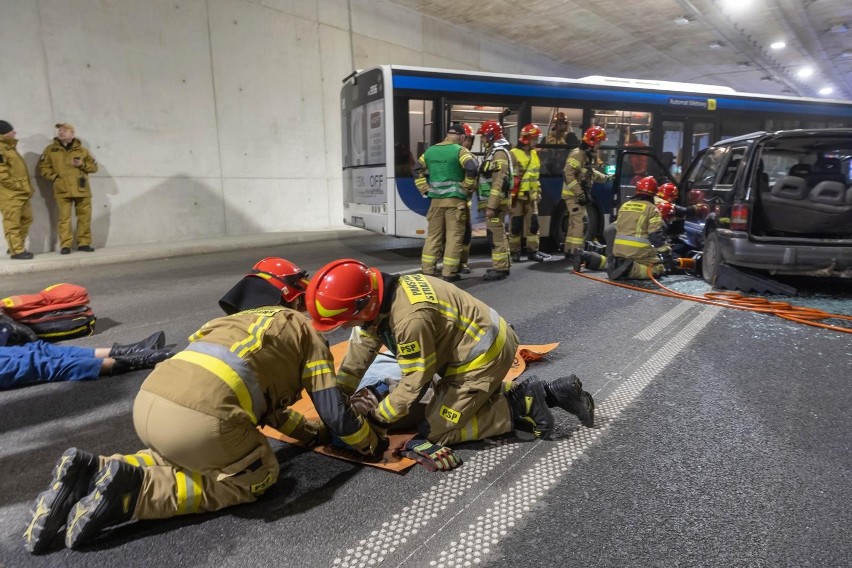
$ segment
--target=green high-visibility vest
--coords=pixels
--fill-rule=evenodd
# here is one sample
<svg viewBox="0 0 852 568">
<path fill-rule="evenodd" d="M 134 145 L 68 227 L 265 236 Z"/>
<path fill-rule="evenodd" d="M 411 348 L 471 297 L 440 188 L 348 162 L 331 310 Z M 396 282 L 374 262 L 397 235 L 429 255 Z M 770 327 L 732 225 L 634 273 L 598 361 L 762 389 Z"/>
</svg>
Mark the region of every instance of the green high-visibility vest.
<svg viewBox="0 0 852 568">
<path fill-rule="evenodd" d="M 464 171 L 459 162 L 459 154 L 461 150 L 461 146 L 457 144 L 436 144 L 426 150 L 424 157 L 429 174 L 429 189 L 427 196 L 432 199 L 451 198 L 467 199 L 467 193 L 461 188 L 461 183 L 464 179 Z"/>
</svg>

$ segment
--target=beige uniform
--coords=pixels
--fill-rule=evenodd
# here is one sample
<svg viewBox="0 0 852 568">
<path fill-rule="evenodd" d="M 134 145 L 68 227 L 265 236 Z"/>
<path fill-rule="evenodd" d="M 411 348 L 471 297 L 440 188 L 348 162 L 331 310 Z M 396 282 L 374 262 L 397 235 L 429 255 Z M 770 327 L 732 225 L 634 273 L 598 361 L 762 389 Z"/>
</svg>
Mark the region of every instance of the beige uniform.
<svg viewBox="0 0 852 568">
<path fill-rule="evenodd" d="M 134 404 L 133 420 L 138 436 L 150 448 L 131 455 L 110 456 L 144 468 L 144 480 L 133 519 L 165 518 L 177 515 L 214 510 L 254 500 L 277 481 L 279 466 L 271 447 L 257 427 L 265 424 L 310 444 L 327 436 L 322 424 L 307 422 L 302 415 L 288 408 L 305 388 L 329 430 L 358 451 L 373 451 L 379 440 L 364 418 L 353 411 L 337 387 L 332 357 L 325 341 L 303 314 L 283 307 L 263 307 L 212 320 L 191 336 L 189 348 L 158 365 L 144 382 Z"/>
<path fill-rule="evenodd" d="M 39 160 L 38 171 L 41 176 L 53 182 L 54 197 L 58 208 L 58 221 L 57 228 L 61 248 L 71 248 L 74 234 L 72 230 L 72 207 L 77 217 L 76 237 L 78 246 L 90 246 L 92 241 L 91 232 L 91 189 L 88 175 L 98 171 L 98 165 L 87 149 L 83 147 L 79 139 L 75 138 L 66 146 L 56 139 L 45 149 Z M 81 166 L 72 165 L 75 158 L 80 160 Z"/>
<path fill-rule="evenodd" d="M 665 269 L 659 258 L 659 254 L 671 251 L 664 234 L 665 226 L 661 216 L 652 198 L 634 198 L 624 203 L 619 209 L 616 224 L 616 233 L 611 256 L 611 264 L 608 268 L 609 279 L 649 279 L 648 269 L 650 266 L 654 277 L 662 274 Z"/>
<path fill-rule="evenodd" d="M 568 215 L 568 227 L 565 240 L 564 249 L 566 253 L 581 251 L 585 243 L 584 220 L 586 216 L 586 205 L 578 203 L 578 198 L 583 192 L 582 185 L 606 181 L 607 176 L 591 167 L 591 150 L 585 150 L 581 148 L 575 148 L 568 156 L 563 173 L 563 180 L 562 199 L 565 201 Z"/>
<path fill-rule="evenodd" d="M 0 137 L 0 209 L 2 213 L 4 233 L 10 253 L 13 255 L 25 252 L 25 242 L 33 219 L 30 202 L 33 192 L 28 173 L 26 164 L 16 149 L 18 140 Z"/>
<path fill-rule="evenodd" d="M 496 270 L 503 270 L 508 271 L 510 267 L 509 256 L 509 246 L 505 223 L 505 219 L 510 210 L 511 196 L 503 193 L 504 180 L 507 176 L 512 177 L 511 160 L 507 144 L 506 146 L 493 149 L 484 162 L 483 167 L 489 177 L 480 181 L 480 187 L 484 184 L 491 184 L 485 207 L 494 211 L 493 216 L 486 221 L 486 227 L 491 236 L 491 246 L 492 268 Z M 481 201 L 479 208 L 483 208 Z"/>
<path fill-rule="evenodd" d="M 444 445 L 480 439 L 509 432 L 512 428 L 511 412 L 501 384 L 513 362 L 518 343 L 518 337 L 495 310 L 457 287 L 432 277 L 416 274 L 397 277 L 386 276 L 385 293 L 393 296 L 373 324 L 362 331 L 356 346 L 350 348 L 341 364 L 340 375 L 349 377 L 350 386 L 363 376 L 383 342 L 396 355 L 402 371 L 401 383 L 371 412 L 371 420 L 384 424 L 393 424 L 406 416 L 428 387 L 433 386 L 435 395 L 426 408 L 426 420 L 419 433 L 434 443 Z"/>
</svg>

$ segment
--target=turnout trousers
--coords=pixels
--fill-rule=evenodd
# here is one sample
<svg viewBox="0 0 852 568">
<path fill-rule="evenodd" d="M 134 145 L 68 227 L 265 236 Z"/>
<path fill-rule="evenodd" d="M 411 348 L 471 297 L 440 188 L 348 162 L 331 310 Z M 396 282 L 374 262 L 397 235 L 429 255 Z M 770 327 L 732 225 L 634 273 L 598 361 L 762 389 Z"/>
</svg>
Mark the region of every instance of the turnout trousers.
<svg viewBox="0 0 852 568">
<path fill-rule="evenodd" d="M 71 248 L 74 235 L 72 228 L 72 207 L 76 212 L 76 238 L 78 246 L 90 246 L 92 241 L 91 232 L 91 197 L 55 197 L 58 210 L 58 221 L 57 228 L 61 248 Z"/>
<path fill-rule="evenodd" d="M 443 261 L 442 276 L 449 276 L 458 273 L 460 267 L 465 227 L 469 217 L 467 203 L 459 199 L 457 204 L 450 206 L 439 206 L 431 205 L 427 214 L 428 230 L 421 257 L 421 269 L 424 274 L 435 275 L 437 259 L 443 249 Z"/>
<path fill-rule="evenodd" d="M 25 251 L 25 241 L 28 235 L 29 229 L 33 221 L 31 206 L 29 197 L 17 196 L 12 197 L 0 197 L 0 210 L 2 210 L 3 226 L 5 238 L 7 242 L 9 250 L 12 255 L 21 253 Z"/>
<path fill-rule="evenodd" d="M 481 368 L 473 369 L 461 374 L 441 378 L 434 386 L 434 397 L 426 407 L 426 421 L 429 431 L 424 433 L 431 442 L 441 445 L 446 445 L 482 439 L 507 433 L 513 429 L 511 412 L 502 382 L 512 366 L 519 342 L 514 330 L 508 327 L 505 345 L 495 358 Z"/>
<path fill-rule="evenodd" d="M 486 228 L 491 237 L 491 246 L 492 268 L 496 270 L 503 270 L 507 271 L 510 269 L 509 254 L 509 246 L 505 224 L 505 219 L 508 212 L 508 205 L 502 205 L 495 212 L 494 216 L 486 221 Z"/>
<path fill-rule="evenodd" d="M 564 246 L 564 253 L 583 251 L 585 243 L 585 231 L 584 220 L 586 216 L 586 209 L 585 205 L 580 205 L 574 195 L 565 199 L 568 217 L 568 226 Z"/>
<path fill-rule="evenodd" d="M 539 249 L 539 227 L 537 202 L 533 199 L 517 199 L 511 210 L 509 244 L 511 253 L 521 253 L 522 238 L 526 236 L 526 249 L 528 254 L 536 253 Z"/>
<path fill-rule="evenodd" d="M 247 419 L 228 421 L 177 404 L 145 390 L 139 392 L 134 404 L 133 419 L 137 434 L 148 448 L 131 455 L 116 455 L 106 459 L 120 459 L 144 469 L 144 479 L 133 519 L 160 519 L 185 514 L 213 511 L 235 505 L 254 501 L 277 481 L 279 470 L 278 462 L 265 436 Z"/>
</svg>

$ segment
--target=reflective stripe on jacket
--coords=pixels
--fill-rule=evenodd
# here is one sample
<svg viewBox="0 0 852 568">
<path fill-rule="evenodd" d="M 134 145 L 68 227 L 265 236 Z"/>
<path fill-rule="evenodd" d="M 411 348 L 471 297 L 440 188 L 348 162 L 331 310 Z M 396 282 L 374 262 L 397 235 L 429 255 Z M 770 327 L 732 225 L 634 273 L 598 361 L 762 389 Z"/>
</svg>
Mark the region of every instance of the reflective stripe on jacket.
<svg viewBox="0 0 852 568">
<path fill-rule="evenodd" d="M 668 249 L 667 245 L 655 248 L 650 237 L 654 235 L 656 242 L 665 242 L 663 232 L 664 224 L 658 210 L 653 202 L 642 199 L 631 199 L 623 204 L 619 210 L 616 222 L 616 234 L 613 247 L 613 256 L 621 258 L 631 259 L 643 264 L 652 264 L 659 262 L 658 253 Z"/>
</svg>

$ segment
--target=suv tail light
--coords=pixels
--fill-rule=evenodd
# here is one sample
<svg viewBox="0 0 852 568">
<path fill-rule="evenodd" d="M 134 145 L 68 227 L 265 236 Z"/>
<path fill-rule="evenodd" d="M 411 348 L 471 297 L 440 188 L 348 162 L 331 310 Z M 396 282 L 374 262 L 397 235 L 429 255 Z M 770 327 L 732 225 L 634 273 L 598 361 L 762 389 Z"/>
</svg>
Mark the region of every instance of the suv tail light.
<svg viewBox="0 0 852 568">
<path fill-rule="evenodd" d="M 732 230 L 747 230 L 748 219 L 749 215 L 749 206 L 746 204 L 737 204 L 732 207 L 731 216 L 731 224 L 730 226 Z"/>
</svg>

